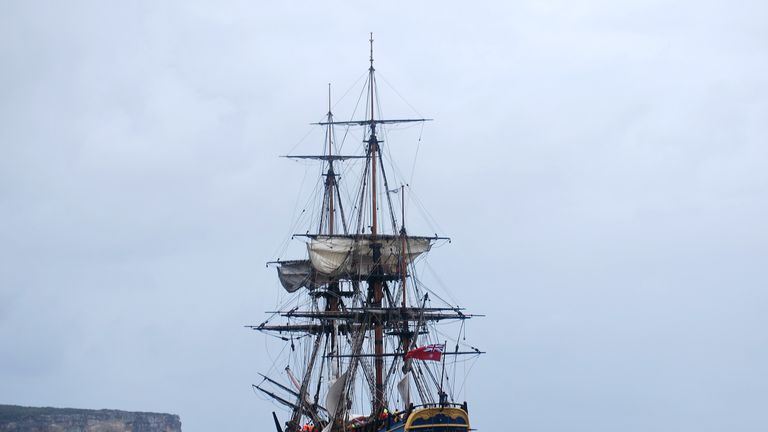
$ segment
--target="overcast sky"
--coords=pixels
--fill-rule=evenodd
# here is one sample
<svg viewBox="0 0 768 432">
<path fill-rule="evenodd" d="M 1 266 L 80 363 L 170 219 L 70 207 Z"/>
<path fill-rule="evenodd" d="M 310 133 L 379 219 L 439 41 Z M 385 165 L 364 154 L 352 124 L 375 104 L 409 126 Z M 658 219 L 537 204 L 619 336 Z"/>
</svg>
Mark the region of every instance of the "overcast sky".
<svg viewBox="0 0 768 432">
<path fill-rule="evenodd" d="M 273 405 L 252 393 L 250 386 L 269 365 L 264 336 L 242 326 L 261 322 L 280 291 L 273 270 L 265 268 L 289 231 L 306 172 L 305 166 L 276 157 L 292 150 L 313 151 L 317 141 L 302 139 L 326 110 L 326 83 L 333 82 L 340 96 L 366 71 L 369 30 L 375 33 L 377 71 L 396 91 L 382 85 L 382 102 L 392 117 L 415 112 L 396 93 L 423 115 L 436 119 L 424 127 L 411 186 L 453 244 L 432 252 L 430 262 L 457 301 L 488 318 L 472 321 L 466 337 L 488 352 L 470 378 L 467 396 L 474 426 L 482 430 L 549 431 L 768 431 L 768 226 L 768 4 L 764 1 L 520 1 L 512 2 L 399 2 L 5 1 L 0 4 L 0 403 L 170 412 L 180 414 L 185 432 L 271 430 Z M 390 148 L 412 162 L 416 143 L 412 138 Z"/>
</svg>

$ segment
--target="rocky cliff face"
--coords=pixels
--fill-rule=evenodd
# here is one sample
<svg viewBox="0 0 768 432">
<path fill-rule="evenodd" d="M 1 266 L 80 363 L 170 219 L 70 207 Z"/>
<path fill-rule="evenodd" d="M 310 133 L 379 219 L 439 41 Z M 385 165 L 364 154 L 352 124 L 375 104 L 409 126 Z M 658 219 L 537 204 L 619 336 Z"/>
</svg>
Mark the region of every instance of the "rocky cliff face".
<svg viewBox="0 0 768 432">
<path fill-rule="evenodd" d="M 23 407 L 11 405 L 0 405 L 0 432 L 181 432 L 181 422 L 177 415 L 153 413 L 131 412 L 112 410 L 92 410 L 61 408 L 41 408 Z"/>
</svg>

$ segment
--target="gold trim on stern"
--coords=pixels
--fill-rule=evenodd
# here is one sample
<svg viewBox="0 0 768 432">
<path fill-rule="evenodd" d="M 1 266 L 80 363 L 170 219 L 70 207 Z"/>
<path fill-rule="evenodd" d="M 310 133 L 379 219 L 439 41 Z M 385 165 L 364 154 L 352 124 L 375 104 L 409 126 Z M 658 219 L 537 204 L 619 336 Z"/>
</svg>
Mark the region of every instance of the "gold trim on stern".
<svg viewBox="0 0 768 432">
<path fill-rule="evenodd" d="M 421 429 L 439 427 L 465 428 L 469 431 L 469 420 L 467 412 L 460 408 L 446 407 L 437 407 L 435 408 L 424 408 L 416 410 L 409 416 L 405 425 L 405 431 L 417 431 Z M 414 421 L 422 419 L 427 420 L 439 414 L 443 414 L 454 420 L 460 418 L 464 419 L 465 424 L 449 424 L 441 423 L 412 425 Z"/>
</svg>

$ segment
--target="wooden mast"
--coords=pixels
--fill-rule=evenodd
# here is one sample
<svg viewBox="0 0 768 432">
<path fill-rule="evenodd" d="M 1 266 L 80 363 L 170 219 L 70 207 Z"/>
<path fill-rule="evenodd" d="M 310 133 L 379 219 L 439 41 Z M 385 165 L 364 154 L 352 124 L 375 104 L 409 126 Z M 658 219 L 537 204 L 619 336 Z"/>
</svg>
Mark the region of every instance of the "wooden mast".
<svg viewBox="0 0 768 432">
<path fill-rule="evenodd" d="M 337 187 L 336 176 L 333 165 L 333 121 L 331 91 L 331 85 L 329 82 L 328 87 L 328 114 L 327 112 L 328 126 L 327 134 L 328 140 L 328 161 L 329 167 L 326 179 L 328 202 L 328 235 L 334 236 L 335 232 L 335 228 L 334 224 L 335 220 L 334 195 Z M 338 281 L 332 281 L 328 285 L 325 297 L 326 303 L 326 311 L 331 312 L 337 312 L 339 308 L 340 285 Z M 330 352 L 335 356 L 337 348 L 337 336 L 335 330 L 329 331 Z M 333 379 L 339 378 L 335 375 L 339 372 L 339 357 L 331 360 L 336 365 L 332 370 Z"/>
<path fill-rule="evenodd" d="M 402 308 L 404 311 L 407 307 L 407 292 L 406 288 L 407 276 L 407 248 L 405 222 L 405 198 L 404 185 L 401 185 L 401 218 L 402 222 L 400 231 L 401 237 L 401 258 L 400 267 L 402 291 Z M 403 319 L 402 326 L 402 331 L 401 340 L 404 356 L 409 349 L 411 340 L 409 330 L 408 321 Z"/>
<path fill-rule="evenodd" d="M 371 134 L 369 142 L 371 158 L 371 181 L 372 193 L 371 197 L 372 203 L 372 223 L 371 230 L 372 238 L 376 239 L 377 233 L 377 187 L 376 164 L 377 158 L 376 154 L 378 145 L 378 141 L 375 132 L 376 125 L 374 111 L 374 85 L 373 48 L 373 40 L 371 32 L 370 45 L 370 58 L 369 77 L 370 99 L 370 120 Z"/>
<path fill-rule="evenodd" d="M 381 269 L 380 263 L 381 259 L 381 245 L 376 242 L 378 232 L 377 219 L 377 161 L 378 141 L 376 135 L 374 79 L 373 54 L 373 37 L 370 33 L 370 65 L 369 69 L 370 107 L 370 123 L 371 133 L 369 141 L 369 151 L 371 163 L 371 210 L 372 214 L 371 235 L 371 244 L 374 267 L 373 273 L 370 283 L 373 298 L 372 304 L 373 308 L 380 308 L 382 304 L 383 293 L 380 275 Z M 374 318 L 375 390 L 373 408 L 373 414 L 378 415 L 385 407 L 383 376 L 384 351 L 383 346 L 383 328 L 381 318 Z"/>
<path fill-rule="evenodd" d="M 328 87 L 328 113 L 327 115 L 329 124 L 327 133 L 328 139 L 328 157 L 329 169 L 327 181 L 330 182 L 330 186 L 327 191 L 329 200 L 328 235 L 334 235 L 334 196 L 335 174 L 333 169 L 332 146 L 332 139 L 333 127 L 332 123 L 333 119 L 331 107 L 331 85 L 329 82 Z"/>
<path fill-rule="evenodd" d="M 402 242 L 401 249 L 401 276 L 402 292 L 403 296 L 402 301 L 402 307 L 406 308 L 407 304 L 406 299 L 407 292 L 406 291 L 406 279 L 407 275 L 406 262 L 406 242 L 405 219 L 405 208 L 404 185 L 401 185 L 401 236 Z"/>
</svg>

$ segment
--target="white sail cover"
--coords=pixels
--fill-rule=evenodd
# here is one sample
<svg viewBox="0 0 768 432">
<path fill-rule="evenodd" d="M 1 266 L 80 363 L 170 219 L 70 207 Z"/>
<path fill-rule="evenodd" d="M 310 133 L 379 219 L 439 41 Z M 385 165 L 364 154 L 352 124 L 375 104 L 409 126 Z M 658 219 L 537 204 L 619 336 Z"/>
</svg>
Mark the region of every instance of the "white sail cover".
<svg viewBox="0 0 768 432">
<path fill-rule="evenodd" d="M 346 275 L 357 275 L 364 276 L 370 274 L 373 266 L 373 262 L 371 245 L 372 241 L 368 238 L 358 238 L 327 236 L 318 236 L 312 238 L 308 246 L 309 254 L 312 267 L 320 273 L 331 276 Z M 400 250 L 402 243 L 402 239 L 398 237 L 383 237 L 375 241 L 381 244 L 381 263 L 384 273 L 396 273 L 400 257 Z M 408 237 L 406 247 L 406 261 L 409 263 L 418 256 L 428 251 L 431 246 L 431 239 L 423 237 Z"/>
<path fill-rule="evenodd" d="M 349 371 L 347 371 L 338 378 L 334 380 L 329 389 L 326 398 L 325 408 L 331 417 L 334 416 L 344 396 L 344 391 Z"/>
<path fill-rule="evenodd" d="M 309 260 L 295 260 L 279 262 L 279 266 L 277 267 L 279 280 L 286 291 L 292 293 L 302 288 L 314 288 L 318 285 L 321 285 L 330 282 L 327 278 L 320 275 L 313 271 L 312 266 Z"/>
<path fill-rule="evenodd" d="M 408 407 L 410 404 L 410 371 L 404 375 L 401 381 L 398 382 L 397 387 L 399 393 L 403 402 L 403 407 Z"/>
</svg>

